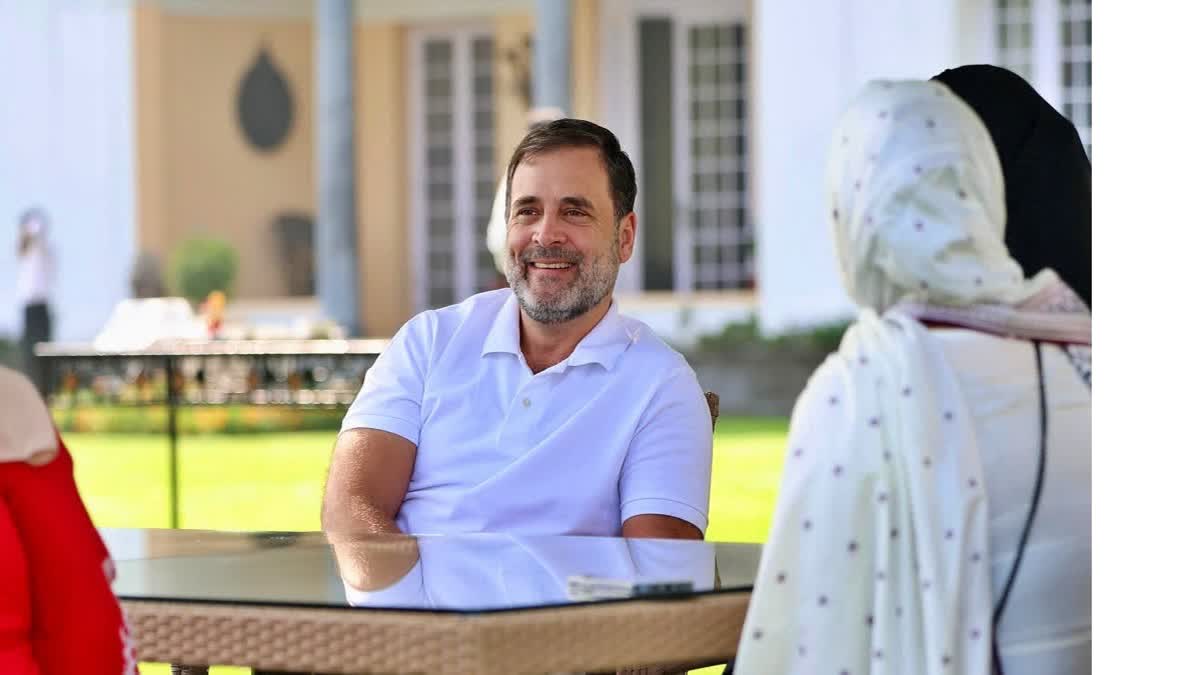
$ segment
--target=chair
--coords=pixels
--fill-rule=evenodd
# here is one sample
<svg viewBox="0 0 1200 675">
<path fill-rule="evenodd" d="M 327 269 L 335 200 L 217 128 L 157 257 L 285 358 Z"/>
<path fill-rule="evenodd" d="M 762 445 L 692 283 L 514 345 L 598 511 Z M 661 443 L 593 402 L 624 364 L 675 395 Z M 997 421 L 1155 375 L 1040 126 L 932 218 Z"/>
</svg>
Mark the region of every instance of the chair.
<svg viewBox="0 0 1200 675">
<path fill-rule="evenodd" d="M 710 413 L 714 432 L 719 415 L 719 396 L 715 393 L 707 390 L 704 394 Z"/>
</svg>

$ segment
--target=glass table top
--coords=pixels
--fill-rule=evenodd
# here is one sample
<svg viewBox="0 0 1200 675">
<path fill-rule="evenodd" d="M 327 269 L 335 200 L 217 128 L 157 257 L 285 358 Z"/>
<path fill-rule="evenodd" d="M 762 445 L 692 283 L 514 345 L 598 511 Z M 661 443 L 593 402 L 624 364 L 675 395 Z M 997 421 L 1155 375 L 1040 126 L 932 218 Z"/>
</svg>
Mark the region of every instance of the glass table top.
<svg viewBox="0 0 1200 675">
<path fill-rule="evenodd" d="M 499 534 L 342 536 L 322 533 L 222 532 L 194 530 L 102 529 L 102 535 L 116 564 L 115 592 L 123 599 L 184 601 L 333 608 L 360 608 L 467 613 L 490 612 L 638 599 L 687 597 L 713 593 L 751 590 L 761 551 L 760 545 L 688 541 L 566 536 L 532 536 Z"/>
</svg>

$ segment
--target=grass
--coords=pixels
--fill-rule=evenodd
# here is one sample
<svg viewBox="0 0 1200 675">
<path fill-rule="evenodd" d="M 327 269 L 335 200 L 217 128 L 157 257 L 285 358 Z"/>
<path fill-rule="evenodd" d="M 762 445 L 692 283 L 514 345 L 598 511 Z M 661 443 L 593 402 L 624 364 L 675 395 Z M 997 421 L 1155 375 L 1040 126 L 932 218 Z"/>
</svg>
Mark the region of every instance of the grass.
<svg viewBox="0 0 1200 675">
<path fill-rule="evenodd" d="M 180 438 L 180 526 L 195 529 L 302 531 L 319 529 L 320 498 L 334 436 L 333 432 L 305 432 L 244 435 L 199 435 Z M 126 434 L 63 434 L 75 460 L 77 483 L 94 521 L 101 527 L 167 527 L 169 523 L 167 492 L 167 443 L 163 436 Z M 714 541 L 762 542 L 766 539 L 782 464 L 787 421 L 782 418 L 722 418 L 717 425 L 708 539 Z M 144 664 L 143 675 L 164 675 L 170 671 L 161 664 Z M 216 668 L 212 675 L 234 675 L 248 672 L 244 669 Z M 719 668 L 698 671 L 707 674 L 720 672 Z"/>
</svg>

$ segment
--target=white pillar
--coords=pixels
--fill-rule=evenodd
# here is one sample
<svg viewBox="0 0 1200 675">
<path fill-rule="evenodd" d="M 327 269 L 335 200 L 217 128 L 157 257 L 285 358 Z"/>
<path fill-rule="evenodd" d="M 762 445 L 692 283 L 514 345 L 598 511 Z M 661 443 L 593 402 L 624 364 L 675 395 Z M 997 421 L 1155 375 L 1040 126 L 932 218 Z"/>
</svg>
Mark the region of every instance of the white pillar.
<svg viewBox="0 0 1200 675">
<path fill-rule="evenodd" d="M 557 107 L 569 115 L 571 108 L 571 76 L 571 0 L 537 0 L 535 30 L 533 44 L 533 81 L 532 85 L 533 107 Z"/>
<path fill-rule="evenodd" d="M 826 0 L 822 2 L 796 2 L 792 0 L 755 0 L 752 64 L 756 97 L 754 109 L 754 174 L 760 323 L 768 334 L 852 315 L 853 307 L 841 287 L 825 204 L 825 167 L 834 125 L 849 100 L 867 81 L 877 78 L 928 78 L 957 63 L 962 46 L 959 0 Z"/>
<path fill-rule="evenodd" d="M 346 328 L 350 335 L 357 335 L 360 327 L 359 321 L 356 205 L 355 201 L 354 90 L 354 0 L 318 0 L 316 6 L 315 39 L 317 70 L 317 145 L 318 213 L 315 242 L 316 263 L 315 280 L 322 313 Z"/>
<path fill-rule="evenodd" d="M 88 341 L 96 336 L 116 304 L 129 295 L 129 280 L 136 249 L 135 114 L 132 7 L 129 1 L 81 2 L 73 0 L 0 0 L 0 41 L 8 58 L 0 60 L 0 83 L 6 99 L 0 105 L 0 337 L 14 337 L 22 322 L 15 296 L 17 217 L 26 207 L 42 206 L 51 218 L 49 237 L 56 255 L 56 275 L 51 292 L 55 340 Z"/>
</svg>

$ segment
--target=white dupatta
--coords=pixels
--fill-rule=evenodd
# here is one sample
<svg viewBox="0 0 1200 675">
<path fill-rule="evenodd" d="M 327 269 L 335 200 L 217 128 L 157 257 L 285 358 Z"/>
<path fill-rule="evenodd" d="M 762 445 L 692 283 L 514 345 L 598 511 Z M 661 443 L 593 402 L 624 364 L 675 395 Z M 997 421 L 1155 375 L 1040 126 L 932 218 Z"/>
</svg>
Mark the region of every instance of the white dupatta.
<svg viewBox="0 0 1200 675">
<path fill-rule="evenodd" d="M 938 82 L 872 82 L 849 107 L 835 136 L 829 171 L 830 211 L 844 285 L 862 309 L 839 349 L 814 376 L 794 407 L 781 489 L 738 651 L 737 670 L 744 673 L 814 673 L 838 675 L 986 675 L 991 669 L 992 602 L 986 489 L 977 439 L 955 373 L 918 317 L 944 306 L 954 316 L 990 316 L 1017 335 L 1032 327 L 1050 334 L 1090 335 L 1090 318 L 1020 311 L 1033 299 L 1065 287 L 1051 270 L 1026 280 L 1003 244 L 1004 202 L 1002 170 L 986 128 L 971 109 Z"/>
</svg>

